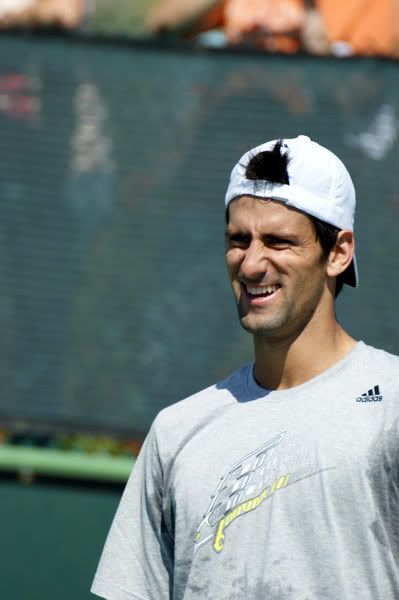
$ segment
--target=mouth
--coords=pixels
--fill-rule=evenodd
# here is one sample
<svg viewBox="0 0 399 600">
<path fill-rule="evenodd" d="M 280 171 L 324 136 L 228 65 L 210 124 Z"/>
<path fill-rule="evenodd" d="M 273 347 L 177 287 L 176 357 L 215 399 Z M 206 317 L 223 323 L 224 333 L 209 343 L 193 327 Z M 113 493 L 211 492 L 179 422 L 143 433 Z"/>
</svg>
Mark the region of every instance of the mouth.
<svg viewBox="0 0 399 600">
<path fill-rule="evenodd" d="M 279 290 L 281 286 L 278 284 L 269 285 L 257 286 L 242 284 L 244 290 L 248 300 L 249 304 L 254 305 L 262 305 L 266 302 L 268 302 L 276 295 Z"/>
</svg>

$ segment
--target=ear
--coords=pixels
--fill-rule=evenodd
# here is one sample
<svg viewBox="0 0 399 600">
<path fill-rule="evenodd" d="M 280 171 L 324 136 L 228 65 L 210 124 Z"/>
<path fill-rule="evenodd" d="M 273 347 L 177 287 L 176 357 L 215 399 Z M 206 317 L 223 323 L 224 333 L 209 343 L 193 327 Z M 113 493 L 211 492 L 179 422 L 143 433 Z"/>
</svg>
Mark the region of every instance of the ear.
<svg viewBox="0 0 399 600">
<path fill-rule="evenodd" d="M 331 251 L 327 260 L 326 271 L 328 276 L 332 277 L 336 277 L 345 271 L 349 266 L 353 258 L 355 247 L 354 233 L 346 228 L 338 232 L 335 245 Z"/>
</svg>

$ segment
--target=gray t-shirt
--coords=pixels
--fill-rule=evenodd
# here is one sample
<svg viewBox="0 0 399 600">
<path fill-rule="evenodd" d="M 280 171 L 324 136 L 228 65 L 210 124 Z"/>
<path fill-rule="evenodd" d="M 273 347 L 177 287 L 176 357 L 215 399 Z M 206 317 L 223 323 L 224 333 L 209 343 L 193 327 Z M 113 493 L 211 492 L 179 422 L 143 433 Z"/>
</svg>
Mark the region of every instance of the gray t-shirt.
<svg viewBox="0 0 399 600">
<path fill-rule="evenodd" d="M 110 531 L 91 591 L 110 600 L 360 600 L 398 600 L 399 594 L 399 464 L 398 456 L 399 358 L 359 342 L 344 359 L 320 375 L 293 389 L 269 392 L 255 384 L 252 365 L 240 369 L 224 381 L 163 410 L 154 421 L 128 483 Z"/>
</svg>

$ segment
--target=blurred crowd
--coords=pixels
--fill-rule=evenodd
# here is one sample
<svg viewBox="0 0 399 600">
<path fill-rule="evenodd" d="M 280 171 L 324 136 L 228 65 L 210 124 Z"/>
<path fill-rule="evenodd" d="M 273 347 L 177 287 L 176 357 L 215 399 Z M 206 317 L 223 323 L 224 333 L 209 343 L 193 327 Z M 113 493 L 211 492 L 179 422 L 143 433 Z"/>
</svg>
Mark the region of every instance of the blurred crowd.
<svg viewBox="0 0 399 600">
<path fill-rule="evenodd" d="M 139 10 L 149 35 L 164 36 L 169 34 L 210 46 L 253 47 L 264 51 L 290 53 L 302 51 L 320 55 L 368 55 L 392 57 L 399 57 L 399 0 L 141 0 L 132 0 L 129 10 Z M 54 26 L 73 29 L 82 25 L 83 20 L 111 0 L 0 0 L 0 28 L 27 26 Z M 119 13 L 126 9 L 126 4 L 120 0 L 115 0 L 106 9 Z"/>
<path fill-rule="evenodd" d="M 25 26 L 29 27 L 40 26 L 57 26 L 65 28 L 75 28 L 79 26 L 82 21 L 84 12 L 84 0 L 0 0 L 0 27 L 5 28 L 9 28 Z"/>
<path fill-rule="evenodd" d="M 333 54 L 341 56 L 356 55 L 399 56 L 399 0 L 220 0 L 216 2 L 209 0 L 160 0 L 149 15 L 149 24 L 152 31 L 160 33 L 169 30 L 181 30 L 186 36 L 197 37 L 212 45 L 249 46 L 264 50 L 291 53 L 302 51 L 323 55 Z"/>
</svg>

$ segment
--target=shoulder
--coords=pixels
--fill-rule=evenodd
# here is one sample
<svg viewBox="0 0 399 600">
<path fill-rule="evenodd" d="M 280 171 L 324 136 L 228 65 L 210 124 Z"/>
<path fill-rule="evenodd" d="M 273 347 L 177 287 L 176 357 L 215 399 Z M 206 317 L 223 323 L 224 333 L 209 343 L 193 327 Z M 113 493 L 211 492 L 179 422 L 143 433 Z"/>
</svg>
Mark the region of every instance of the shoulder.
<svg viewBox="0 0 399 600">
<path fill-rule="evenodd" d="M 358 342 L 359 347 L 358 360 L 368 368 L 383 368 L 389 371 L 395 372 L 399 370 L 399 357 L 382 349 L 371 346 L 362 342 Z"/>
<path fill-rule="evenodd" d="M 359 342 L 359 351 L 357 354 L 357 359 L 354 363 L 354 368 L 353 373 L 356 379 L 360 379 L 369 387 L 363 391 L 369 393 L 369 389 L 378 389 L 385 399 L 392 401 L 397 406 L 399 399 L 399 356 L 393 354 L 381 349 Z"/>
<path fill-rule="evenodd" d="M 159 424 L 173 423 L 177 420 L 183 420 L 187 418 L 191 421 L 219 410 L 245 396 L 247 387 L 248 373 L 251 368 L 250 366 L 245 366 L 233 372 L 233 373 L 226 378 L 217 383 L 195 393 L 163 409 L 155 419 L 155 423 L 159 426 Z"/>
<path fill-rule="evenodd" d="M 235 406 L 239 402 L 245 400 L 248 393 L 248 375 L 252 366 L 244 366 L 234 372 L 227 378 L 163 409 L 155 418 L 152 428 L 157 438 L 171 438 L 171 434 L 177 444 L 181 438 L 194 435 L 198 431 L 216 419 L 221 418 L 229 408 Z"/>
</svg>

